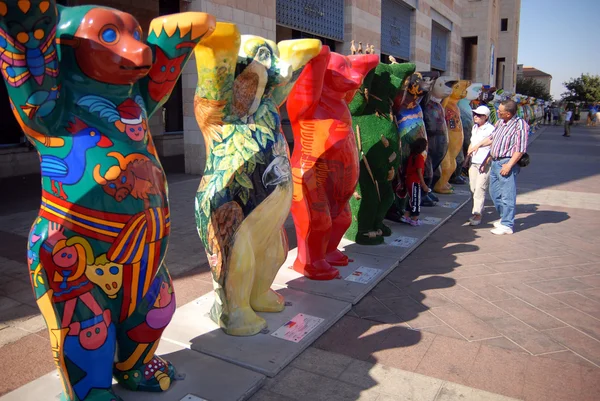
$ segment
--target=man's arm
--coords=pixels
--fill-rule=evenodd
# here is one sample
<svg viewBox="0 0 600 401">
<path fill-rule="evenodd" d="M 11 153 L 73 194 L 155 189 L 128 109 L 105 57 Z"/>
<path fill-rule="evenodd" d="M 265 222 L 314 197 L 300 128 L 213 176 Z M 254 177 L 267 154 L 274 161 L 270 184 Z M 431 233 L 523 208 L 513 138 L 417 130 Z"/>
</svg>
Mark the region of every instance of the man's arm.
<svg viewBox="0 0 600 401">
<path fill-rule="evenodd" d="M 490 136 L 486 138 L 477 144 L 475 145 L 471 145 L 468 150 L 468 154 L 471 155 L 477 151 L 480 147 L 490 146 L 491 145 L 493 140 L 493 136 L 491 134 Z"/>
</svg>

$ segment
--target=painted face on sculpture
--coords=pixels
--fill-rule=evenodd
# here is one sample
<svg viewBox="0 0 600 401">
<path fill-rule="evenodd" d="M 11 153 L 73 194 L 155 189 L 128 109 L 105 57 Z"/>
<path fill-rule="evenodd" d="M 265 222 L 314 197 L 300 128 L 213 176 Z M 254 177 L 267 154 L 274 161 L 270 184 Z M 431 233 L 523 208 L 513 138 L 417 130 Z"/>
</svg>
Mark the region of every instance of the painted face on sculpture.
<svg viewBox="0 0 600 401">
<path fill-rule="evenodd" d="M 467 93 L 467 88 L 471 85 L 471 81 L 467 80 L 458 80 L 452 87 L 452 97 L 456 99 L 462 99 L 466 97 Z"/>
<path fill-rule="evenodd" d="M 448 97 L 452 92 L 452 88 L 457 81 L 450 77 L 444 76 L 440 76 L 442 77 L 437 78 L 433 86 L 432 93 L 431 91 L 433 97 L 441 99 Z"/>
<path fill-rule="evenodd" d="M 72 267 L 77 263 L 78 259 L 77 249 L 73 246 L 68 246 L 61 249 L 53 255 L 53 260 L 56 265 L 62 268 L 68 268 Z"/>
<path fill-rule="evenodd" d="M 251 65 L 254 63 L 261 65 L 268 75 L 269 87 L 276 85 L 287 83 L 291 79 L 292 73 L 292 69 L 291 65 L 283 61 L 279 57 L 279 52 L 277 46 L 273 41 L 267 40 L 261 37 L 250 35 L 242 35 L 242 41 L 238 55 L 238 65 L 243 64 Z"/>
<path fill-rule="evenodd" d="M 123 266 L 119 264 L 108 261 L 104 254 L 96 259 L 95 263 L 87 266 L 86 271 L 86 275 L 90 281 L 98 286 L 108 297 L 112 299 L 116 298 L 118 293 L 122 286 L 123 276 Z"/>
<path fill-rule="evenodd" d="M 82 19 L 74 36 L 61 34 L 61 28 L 68 29 L 69 25 L 59 26 L 57 32 L 60 39 L 60 44 L 73 47 L 78 65 L 84 74 L 93 79 L 104 83 L 122 85 L 134 83 L 149 72 L 152 62 L 152 56 L 151 49 L 141 41 L 142 37 L 142 30 L 135 18 L 129 14 L 114 9 L 99 7 L 94 7 L 89 10 Z M 77 7 L 73 7 L 71 11 L 68 7 L 60 18 L 68 21 L 70 12 L 76 12 Z"/>
<path fill-rule="evenodd" d="M 130 139 L 137 142 L 143 141 L 145 137 L 146 131 L 144 122 L 139 124 L 131 125 L 125 125 L 125 132 Z"/>
<path fill-rule="evenodd" d="M 481 92 L 483 87 L 483 84 L 479 83 L 472 83 L 467 89 L 467 91 L 466 98 L 471 101 L 479 98 Z"/>
</svg>

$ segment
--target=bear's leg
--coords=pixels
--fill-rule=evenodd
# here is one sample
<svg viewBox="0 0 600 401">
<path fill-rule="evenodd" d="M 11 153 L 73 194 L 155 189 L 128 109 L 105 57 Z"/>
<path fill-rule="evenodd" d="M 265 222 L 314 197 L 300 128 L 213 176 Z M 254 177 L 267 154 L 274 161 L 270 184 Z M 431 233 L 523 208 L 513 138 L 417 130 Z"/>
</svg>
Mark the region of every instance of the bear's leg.
<svg viewBox="0 0 600 401">
<path fill-rule="evenodd" d="M 442 161 L 441 166 L 441 176 L 439 180 L 436 184 L 434 189 L 437 193 L 444 194 L 450 194 L 454 191 L 450 187 L 448 183 L 450 177 L 456 168 L 456 159 L 447 154 Z"/>
<path fill-rule="evenodd" d="M 256 267 L 250 302 L 254 310 L 265 312 L 279 312 L 285 308 L 283 297 L 274 291 L 270 287 L 276 275 L 287 256 L 289 246 L 283 226 L 288 214 L 292 199 L 292 187 L 288 183 L 279 186 L 249 215 L 254 219 L 252 224 L 257 234 L 251 237 L 255 258 Z"/>
<path fill-rule="evenodd" d="M 296 229 L 298 248 L 298 255 L 293 265 L 294 270 L 311 279 L 318 280 L 330 280 L 338 276 L 339 271 L 331 266 L 325 258 L 327 245 L 330 240 L 331 228 L 331 217 L 324 187 L 315 185 L 311 190 L 303 186 L 304 196 L 302 200 L 292 202 L 292 213 Z"/>
<path fill-rule="evenodd" d="M 113 368 L 114 378 L 124 387 L 133 391 L 159 392 L 168 390 L 175 375 L 175 369 L 171 363 L 155 355 L 162 333 L 170 321 L 176 308 L 176 301 L 171 279 L 165 266 L 162 262 L 156 275 L 148 290 L 137 304 L 135 311 L 118 325 L 117 338 L 117 360 Z"/>
<path fill-rule="evenodd" d="M 255 213 L 256 209 L 241 224 L 235 236 L 235 241 L 231 250 L 229 261 L 226 267 L 225 280 L 223 287 L 213 281 L 217 294 L 221 293 L 220 299 L 221 305 L 213 305 L 213 311 L 219 310 L 218 323 L 227 334 L 238 336 L 250 336 L 258 333 L 267 326 L 266 321 L 255 313 L 250 304 L 250 300 L 253 284 L 255 280 L 256 258 L 251 239 L 253 235 L 257 237 L 263 235 L 258 226 L 252 227 L 252 221 L 248 219 Z M 211 313 L 214 321 L 218 317 Z M 254 234 L 251 229 L 258 229 Z"/>
<path fill-rule="evenodd" d="M 48 327 L 51 349 L 53 357 L 62 381 L 64 393 L 63 400 L 70 401 L 88 400 L 95 401 L 123 401 L 112 390 L 112 372 L 111 368 L 115 346 L 114 324 L 109 325 L 106 332 L 106 338 L 103 344 L 96 344 L 97 348 L 92 350 L 90 346 L 86 349 L 82 347 L 79 333 L 74 334 L 69 327 L 61 328 L 62 319 L 52 298 L 53 290 L 49 290 L 42 295 L 36 301 Z M 85 373 L 85 377 L 74 383 L 71 380 L 71 376 L 66 363 L 67 359 L 80 370 Z"/>
<path fill-rule="evenodd" d="M 355 210 L 353 205 L 352 217 L 357 219 L 358 227 L 357 233 L 354 241 L 359 244 L 366 245 L 374 245 L 381 244 L 385 241 L 382 235 L 377 235 L 376 218 L 380 202 L 380 194 L 377 190 L 367 171 L 363 167 L 363 163 L 361 163 L 361 169 L 359 181 L 361 199 L 356 202 L 358 205 Z"/>
<path fill-rule="evenodd" d="M 332 224 L 331 233 L 327 249 L 326 259 L 332 266 L 346 266 L 350 261 L 350 259 L 340 251 L 337 248 L 344 234 L 350 226 L 352 217 L 349 203 L 347 201 L 343 202 L 339 201 L 335 208 L 341 211 L 336 215 L 332 215 Z"/>
<path fill-rule="evenodd" d="M 381 196 L 381 200 L 376 211 L 375 222 L 375 227 L 382 232 L 384 237 L 390 236 L 392 233 L 391 229 L 383 223 L 383 221 L 391 205 L 394 203 L 395 193 L 392 186 L 391 181 L 381 181 L 379 185 Z"/>
</svg>

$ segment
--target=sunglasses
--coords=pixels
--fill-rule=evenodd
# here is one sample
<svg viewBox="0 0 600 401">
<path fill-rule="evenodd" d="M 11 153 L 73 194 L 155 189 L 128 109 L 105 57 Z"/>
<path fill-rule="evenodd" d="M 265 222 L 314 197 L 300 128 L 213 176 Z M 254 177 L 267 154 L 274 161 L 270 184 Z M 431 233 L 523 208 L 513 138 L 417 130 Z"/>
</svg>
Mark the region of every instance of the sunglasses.
<svg viewBox="0 0 600 401">
<path fill-rule="evenodd" d="M 480 114 L 473 113 L 473 116 L 476 117 L 484 117 L 484 115 Z"/>
</svg>

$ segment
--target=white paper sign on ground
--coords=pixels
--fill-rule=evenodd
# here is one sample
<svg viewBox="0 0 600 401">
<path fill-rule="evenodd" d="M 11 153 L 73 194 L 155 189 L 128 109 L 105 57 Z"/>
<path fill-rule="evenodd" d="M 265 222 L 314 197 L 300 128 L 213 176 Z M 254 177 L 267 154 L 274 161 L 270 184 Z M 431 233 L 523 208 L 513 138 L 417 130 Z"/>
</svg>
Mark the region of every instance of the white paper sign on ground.
<svg viewBox="0 0 600 401">
<path fill-rule="evenodd" d="M 442 218 L 440 218 L 428 216 L 423 218 L 422 217 L 421 221 L 423 224 L 430 225 L 436 225 L 440 223 L 441 219 Z"/>
<path fill-rule="evenodd" d="M 377 276 L 382 271 L 379 269 L 371 268 L 369 267 L 361 266 L 355 270 L 352 274 L 345 278 L 345 280 L 362 284 L 367 284 Z"/>
<path fill-rule="evenodd" d="M 410 247 L 416 243 L 418 239 L 418 238 L 404 236 L 400 236 L 393 240 L 389 245 L 406 248 Z"/>
<path fill-rule="evenodd" d="M 324 319 L 317 317 L 300 313 L 293 318 L 270 335 L 275 337 L 296 343 L 299 343 L 307 335 L 323 322 Z"/>
<path fill-rule="evenodd" d="M 458 203 L 454 202 L 444 202 L 439 205 L 444 208 L 449 208 L 454 209 L 458 207 Z"/>
<path fill-rule="evenodd" d="M 179 401 L 209 401 L 205 399 L 191 394 L 188 394 L 183 398 Z"/>
<path fill-rule="evenodd" d="M 470 196 L 471 194 L 471 192 L 467 190 L 455 190 L 453 193 L 456 195 L 466 196 Z"/>
</svg>

